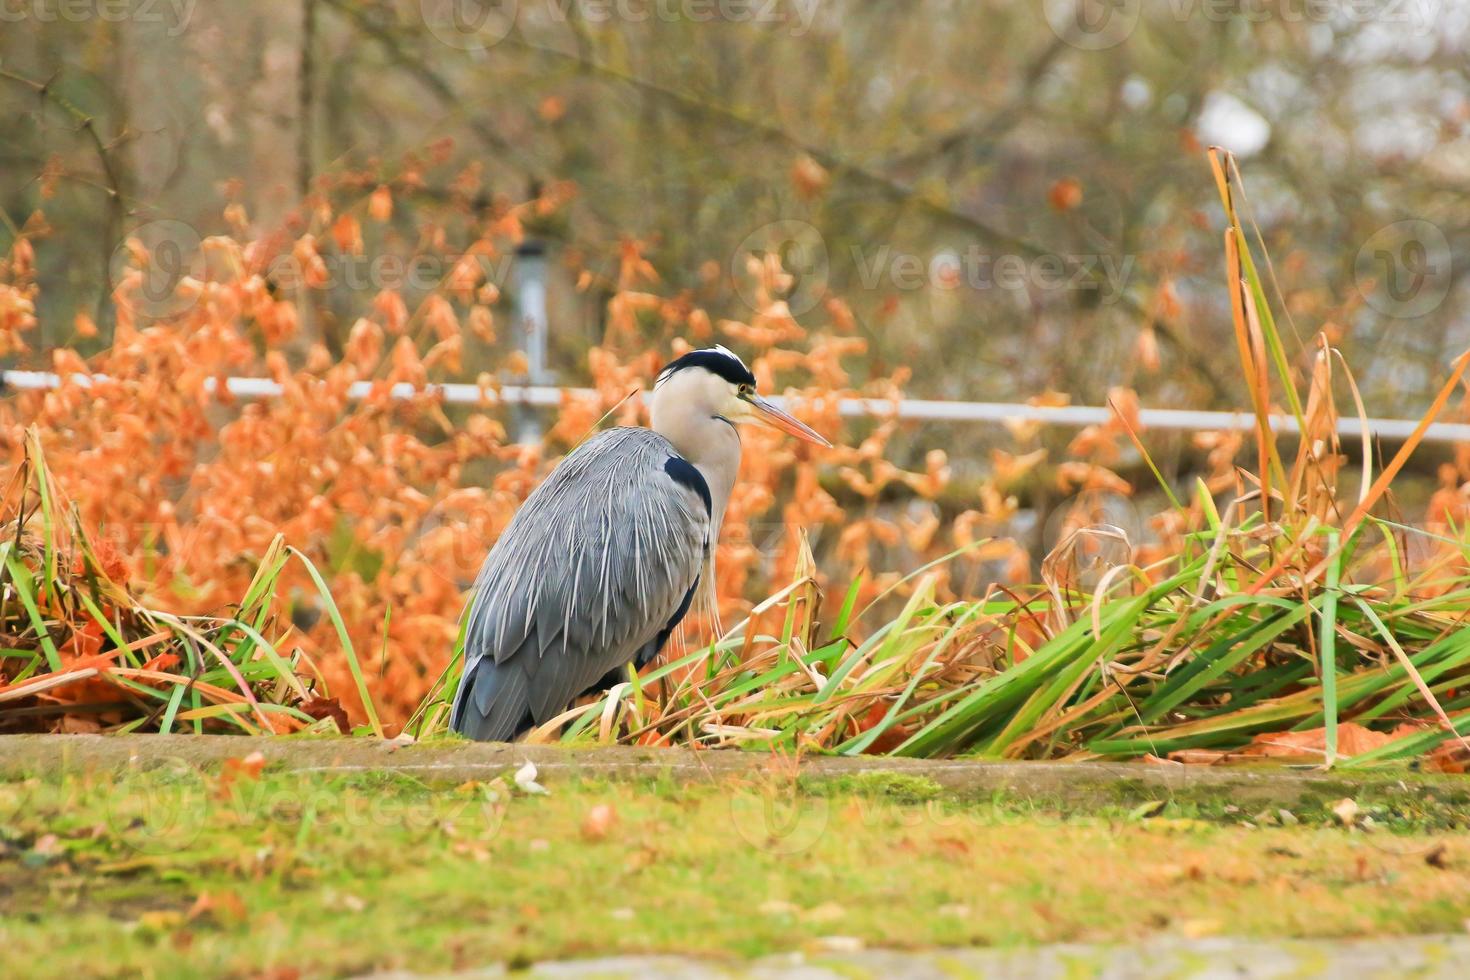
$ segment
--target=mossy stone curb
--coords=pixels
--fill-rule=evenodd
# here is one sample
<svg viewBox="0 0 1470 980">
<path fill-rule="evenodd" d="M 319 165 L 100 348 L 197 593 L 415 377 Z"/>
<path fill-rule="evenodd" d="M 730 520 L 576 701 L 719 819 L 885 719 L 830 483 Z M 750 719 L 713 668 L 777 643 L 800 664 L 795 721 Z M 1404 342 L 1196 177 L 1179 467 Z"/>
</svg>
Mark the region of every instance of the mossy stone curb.
<svg viewBox="0 0 1470 980">
<path fill-rule="evenodd" d="M 1019 798 L 1067 807 L 1124 805 L 1152 800 L 1226 803 L 1248 811 L 1263 807 L 1316 808 L 1349 796 L 1361 804 L 1432 804 L 1436 810 L 1462 810 L 1470 820 L 1470 778 L 1385 771 L 1345 774 L 1282 768 L 1227 768 L 1108 763 L 1049 763 L 807 756 L 797 764 L 764 753 L 621 747 L 583 748 L 442 741 L 408 745 L 363 738 L 269 738 L 169 735 L 106 736 L 88 735 L 0 735 L 0 777 L 181 765 L 207 769 L 260 750 L 274 770 L 310 772 L 387 771 L 451 783 L 492 777 L 531 760 L 546 777 L 597 779 L 657 779 L 684 782 L 799 777 L 802 786 L 816 792 L 844 789 L 909 799 L 939 796 L 960 800 Z"/>
</svg>

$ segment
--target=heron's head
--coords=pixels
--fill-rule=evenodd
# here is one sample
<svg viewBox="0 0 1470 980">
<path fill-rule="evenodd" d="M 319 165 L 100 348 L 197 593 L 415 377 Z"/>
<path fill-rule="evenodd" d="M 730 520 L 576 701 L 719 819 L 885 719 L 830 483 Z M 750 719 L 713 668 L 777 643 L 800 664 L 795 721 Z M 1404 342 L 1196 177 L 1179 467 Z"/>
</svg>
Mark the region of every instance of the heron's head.
<svg viewBox="0 0 1470 980">
<path fill-rule="evenodd" d="M 827 447 L 832 445 L 816 431 L 757 394 L 755 377 L 739 357 L 722 345 L 687 353 L 668 364 L 658 376 L 651 406 L 654 429 L 664 431 L 668 424 L 693 419 L 714 418 L 733 424 L 753 422 L 776 428 L 803 440 Z"/>
</svg>

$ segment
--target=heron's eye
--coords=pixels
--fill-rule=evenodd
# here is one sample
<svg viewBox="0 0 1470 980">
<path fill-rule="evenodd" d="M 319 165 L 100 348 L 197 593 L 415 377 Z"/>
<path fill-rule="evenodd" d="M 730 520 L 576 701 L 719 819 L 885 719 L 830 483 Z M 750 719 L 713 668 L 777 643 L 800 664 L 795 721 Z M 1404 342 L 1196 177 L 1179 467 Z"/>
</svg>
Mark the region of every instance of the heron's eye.
<svg viewBox="0 0 1470 980">
<path fill-rule="evenodd" d="M 738 393 L 741 397 L 747 397 L 754 394 L 754 387 L 748 384 L 743 384 L 739 386 Z"/>
</svg>

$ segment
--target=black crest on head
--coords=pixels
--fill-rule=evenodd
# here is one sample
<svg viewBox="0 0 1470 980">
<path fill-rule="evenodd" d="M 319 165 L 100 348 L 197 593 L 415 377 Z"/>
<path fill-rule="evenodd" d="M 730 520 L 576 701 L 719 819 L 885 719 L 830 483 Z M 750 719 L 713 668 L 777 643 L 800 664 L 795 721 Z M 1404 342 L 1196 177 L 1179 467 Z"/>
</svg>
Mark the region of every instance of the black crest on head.
<svg viewBox="0 0 1470 980">
<path fill-rule="evenodd" d="M 754 385 L 756 380 L 749 368 L 732 352 L 722 346 L 713 348 L 691 351 L 669 363 L 658 376 L 658 383 L 662 382 L 677 372 L 686 368 L 700 367 L 736 385 Z"/>
</svg>

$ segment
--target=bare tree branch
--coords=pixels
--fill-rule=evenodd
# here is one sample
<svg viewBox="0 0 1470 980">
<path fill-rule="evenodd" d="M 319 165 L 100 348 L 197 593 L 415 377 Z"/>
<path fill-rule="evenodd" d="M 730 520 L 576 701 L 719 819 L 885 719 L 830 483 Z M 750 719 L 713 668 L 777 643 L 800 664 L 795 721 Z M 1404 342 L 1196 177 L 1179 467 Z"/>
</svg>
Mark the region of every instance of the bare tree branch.
<svg viewBox="0 0 1470 980">
<path fill-rule="evenodd" d="M 39 82 L 4 68 L 0 68 L 0 77 L 30 89 L 42 100 L 58 107 L 75 121 L 79 132 L 85 133 L 92 146 L 99 161 L 105 184 L 97 186 L 106 194 L 109 203 L 107 228 L 104 236 L 100 260 L 102 289 L 98 300 L 97 319 L 101 321 L 110 301 L 107 285 L 111 277 L 110 269 L 112 254 L 118 243 L 126 213 L 120 170 L 113 158 L 110 144 L 103 140 L 94 117 L 85 112 L 54 89 L 56 75 L 44 82 Z"/>
</svg>

